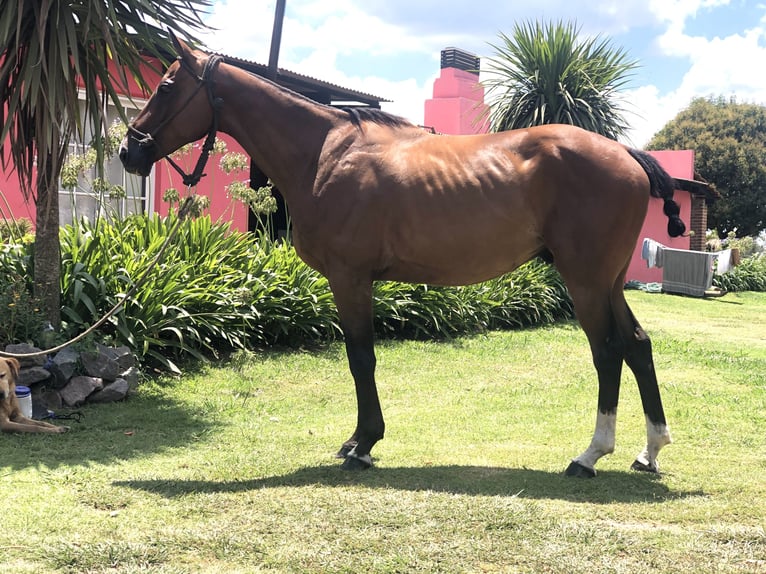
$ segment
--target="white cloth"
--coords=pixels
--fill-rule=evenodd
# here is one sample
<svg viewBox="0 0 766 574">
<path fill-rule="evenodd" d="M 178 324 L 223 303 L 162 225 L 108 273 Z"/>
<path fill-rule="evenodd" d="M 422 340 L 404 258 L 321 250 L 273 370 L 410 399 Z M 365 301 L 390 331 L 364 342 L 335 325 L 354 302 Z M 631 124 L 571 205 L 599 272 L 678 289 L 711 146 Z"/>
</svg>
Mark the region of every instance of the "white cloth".
<svg viewBox="0 0 766 574">
<path fill-rule="evenodd" d="M 722 275 L 730 271 L 732 267 L 731 254 L 731 249 L 727 249 L 716 253 L 717 259 L 716 274 Z"/>
<path fill-rule="evenodd" d="M 664 247 L 663 245 L 649 238 L 644 238 L 642 246 L 642 259 L 646 260 L 648 268 L 657 267 L 662 267 L 662 251 Z"/>
</svg>

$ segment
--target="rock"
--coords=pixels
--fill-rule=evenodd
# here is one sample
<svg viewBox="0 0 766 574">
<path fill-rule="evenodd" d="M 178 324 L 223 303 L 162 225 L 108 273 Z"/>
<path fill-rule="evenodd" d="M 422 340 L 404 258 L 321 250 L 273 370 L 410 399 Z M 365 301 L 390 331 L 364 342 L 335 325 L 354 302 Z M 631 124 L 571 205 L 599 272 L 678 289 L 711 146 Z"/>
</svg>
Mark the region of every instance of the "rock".
<svg viewBox="0 0 766 574">
<path fill-rule="evenodd" d="M 51 373 L 46 369 L 39 366 L 22 368 L 19 373 L 18 380 L 16 381 L 18 385 L 28 386 L 48 380 L 51 378 Z"/>
<path fill-rule="evenodd" d="M 63 388 L 74 375 L 76 371 L 80 358 L 80 354 L 69 346 L 55 355 L 51 361 L 46 365 L 52 376 L 51 387 L 57 389 Z"/>
<path fill-rule="evenodd" d="M 122 400 L 126 397 L 130 389 L 129 383 L 125 379 L 119 378 L 113 382 L 104 386 L 102 390 L 95 392 L 87 398 L 89 403 L 99 403 L 114 402 Z"/>
<path fill-rule="evenodd" d="M 111 352 L 112 357 L 123 371 L 130 369 L 136 366 L 136 359 L 128 346 L 122 346 L 109 349 L 107 347 L 107 353 Z"/>
<path fill-rule="evenodd" d="M 36 402 L 43 408 L 55 411 L 58 410 L 63 406 L 63 402 L 59 392 L 52 390 L 45 390 L 38 394 L 33 394 L 33 408 Z"/>
<path fill-rule="evenodd" d="M 79 353 L 71 348 L 65 348 L 49 361 L 46 367 L 51 372 L 52 378 L 50 386 L 55 389 L 61 389 L 68 383 L 76 371 L 79 360 Z"/>
<path fill-rule="evenodd" d="M 119 375 L 118 380 L 120 378 L 125 379 L 128 383 L 131 390 L 135 390 L 138 386 L 140 377 L 140 370 L 135 365 Z"/>
<path fill-rule="evenodd" d="M 109 381 L 114 381 L 125 368 L 121 368 L 117 360 L 117 354 L 111 349 L 102 345 L 97 345 L 97 351 L 82 352 L 81 358 L 84 369 L 87 375 Z"/>
<path fill-rule="evenodd" d="M 103 379 L 98 377 L 84 376 L 74 376 L 64 388 L 59 391 L 63 402 L 66 406 L 73 407 L 80 405 L 95 391 L 103 389 Z"/>
<path fill-rule="evenodd" d="M 41 349 L 25 343 L 18 344 L 12 344 L 6 345 L 5 350 L 6 353 L 17 354 L 27 354 L 40 352 Z M 43 354 L 38 356 L 32 357 L 18 358 L 21 367 L 41 367 L 46 363 L 46 358 Z"/>
<path fill-rule="evenodd" d="M 80 353 L 69 346 L 51 357 L 41 356 L 20 360 L 22 367 L 19 374 L 18 384 L 33 387 L 33 405 L 39 413 L 48 410 L 56 411 L 64 407 L 76 407 L 85 402 L 102 403 L 124 400 L 130 392 L 138 386 L 140 374 L 136 359 L 127 346 L 113 347 L 98 344 L 94 351 Z M 8 353 L 20 354 L 38 353 L 39 349 L 27 344 L 7 345 L 5 349 Z M 87 375 L 75 376 L 84 371 Z"/>
</svg>

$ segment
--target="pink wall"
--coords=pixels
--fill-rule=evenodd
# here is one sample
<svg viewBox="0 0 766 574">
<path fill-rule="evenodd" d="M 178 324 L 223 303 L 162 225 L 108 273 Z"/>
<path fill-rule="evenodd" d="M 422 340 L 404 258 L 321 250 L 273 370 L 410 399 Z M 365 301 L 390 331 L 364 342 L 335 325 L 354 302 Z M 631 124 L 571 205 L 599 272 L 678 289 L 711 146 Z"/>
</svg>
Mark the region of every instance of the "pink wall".
<svg viewBox="0 0 766 574">
<path fill-rule="evenodd" d="M 433 97 L 425 101 L 424 114 L 424 126 L 435 129 L 438 133 L 451 134 L 465 134 L 484 133 L 488 131 L 488 122 L 482 115 L 486 108 L 484 101 L 484 89 L 479 83 L 479 76 L 473 73 L 450 67 L 441 69 L 441 76 L 435 80 L 433 90 Z"/>
<path fill-rule="evenodd" d="M 626 277 L 626 281 L 635 280 L 645 283 L 662 282 L 662 268 L 648 268 L 645 260 L 640 257 L 644 238 L 650 238 L 665 246 L 677 249 L 690 249 L 690 240 L 688 236 L 684 237 L 671 238 L 667 233 L 667 218 L 663 212 L 663 200 L 651 197 L 649 204 L 647 215 L 636 246 Z M 689 149 L 679 151 L 654 151 L 648 152 L 655 156 L 671 176 L 686 179 L 693 179 L 694 165 L 694 152 Z M 690 225 L 691 205 L 691 196 L 689 192 L 676 190 L 674 198 L 681 208 L 680 217 L 686 224 L 688 229 Z"/>
<path fill-rule="evenodd" d="M 210 198 L 210 207 L 207 212 L 214 220 L 231 221 L 233 230 L 248 231 L 248 208 L 238 201 L 234 201 L 229 198 L 225 187 L 235 181 L 249 181 L 249 156 L 248 167 L 243 171 L 227 175 L 220 167 L 221 156 L 211 154 L 203 173 L 207 174 L 196 187 L 196 193 Z M 164 160 L 160 160 L 154 166 L 154 210 L 161 215 L 167 215 L 170 206 L 161 198 L 167 188 L 175 188 L 184 198 L 187 192 L 180 175 Z M 187 174 L 193 171 L 200 153 L 203 139 L 195 143 L 191 153 L 174 159 Z M 240 145 L 226 134 L 218 133 L 217 138 L 225 142 L 229 153 L 237 152 L 244 153 Z"/>
</svg>

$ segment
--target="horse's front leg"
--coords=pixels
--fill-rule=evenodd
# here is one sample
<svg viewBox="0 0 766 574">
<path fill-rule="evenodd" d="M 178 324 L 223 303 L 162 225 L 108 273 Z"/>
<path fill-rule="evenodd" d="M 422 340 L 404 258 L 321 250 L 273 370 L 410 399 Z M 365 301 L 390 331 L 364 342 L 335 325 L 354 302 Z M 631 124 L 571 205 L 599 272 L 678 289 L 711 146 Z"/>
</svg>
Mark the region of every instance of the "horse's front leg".
<svg viewBox="0 0 766 574">
<path fill-rule="evenodd" d="M 372 280 L 345 276 L 331 278 L 330 283 L 335 299 L 344 336 L 348 362 L 355 384 L 358 411 L 356 428 L 353 434 L 341 447 L 338 456 L 345 459 L 343 469 L 365 469 L 372 466 L 371 450 L 377 441 L 383 438 L 385 427 L 375 382 L 375 365 L 372 293 Z"/>
</svg>

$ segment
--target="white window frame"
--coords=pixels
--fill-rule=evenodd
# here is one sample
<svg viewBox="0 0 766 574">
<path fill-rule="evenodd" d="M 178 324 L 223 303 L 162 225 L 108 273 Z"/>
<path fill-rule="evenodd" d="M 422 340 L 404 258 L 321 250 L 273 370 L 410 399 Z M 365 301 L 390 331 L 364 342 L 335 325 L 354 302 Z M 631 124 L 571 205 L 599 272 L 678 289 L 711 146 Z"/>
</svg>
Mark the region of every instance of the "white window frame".
<svg viewBox="0 0 766 574">
<path fill-rule="evenodd" d="M 109 215 L 103 206 L 92 207 L 86 204 L 92 200 L 92 195 L 83 191 L 79 186 L 75 190 L 65 189 L 59 183 L 59 218 L 61 226 L 72 223 L 84 213 L 96 217 L 103 217 Z M 128 183 L 128 178 L 136 178 L 144 188 L 141 195 L 123 198 L 118 200 L 118 212 L 121 217 L 133 212 L 126 208 L 127 201 L 140 201 L 143 214 L 152 217 L 155 212 L 155 172 L 153 167 L 148 177 L 142 177 L 127 174 L 117 158 L 113 158 L 118 164 L 120 181 L 111 183 L 118 183 L 127 189 Z M 143 98 L 129 98 L 125 96 L 120 96 L 120 102 L 125 107 L 128 117 L 131 121 L 147 101 Z M 75 151 L 82 152 L 85 147 L 83 142 L 73 141 L 69 144 L 71 152 Z M 79 90 L 79 100 L 85 101 L 85 90 Z M 108 108 L 115 109 L 111 102 L 107 102 Z M 74 197 L 74 205 L 72 209 L 68 207 L 72 201 Z M 61 209 L 63 205 L 68 205 L 66 210 Z M 79 211 L 78 205 L 83 205 Z"/>
</svg>

